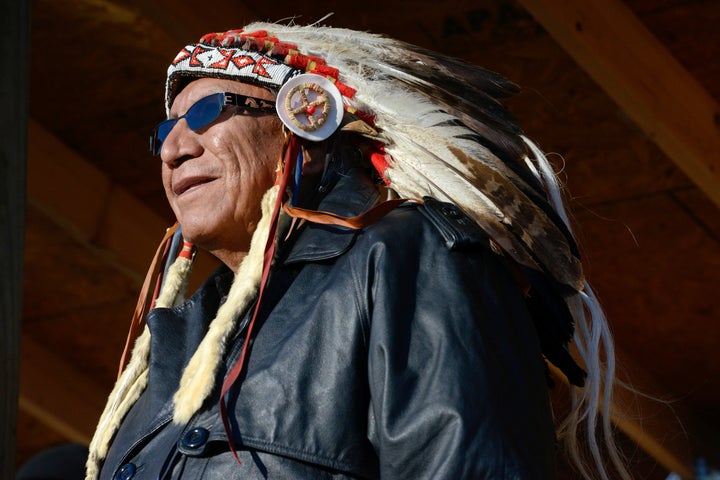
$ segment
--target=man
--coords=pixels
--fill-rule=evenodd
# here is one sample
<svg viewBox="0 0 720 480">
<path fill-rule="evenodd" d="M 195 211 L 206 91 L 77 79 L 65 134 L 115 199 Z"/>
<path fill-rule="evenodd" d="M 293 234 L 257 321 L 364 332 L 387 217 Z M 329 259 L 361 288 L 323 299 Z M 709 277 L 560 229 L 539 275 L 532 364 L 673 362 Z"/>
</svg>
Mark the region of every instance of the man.
<svg viewBox="0 0 720 480">
<path fill-rule="evenodd" d="M 564 300 L 587 296 L 572 235 L 546 198 L 543 182 L 552 182 L 543 158 L 525 164 L 527 142 L 495 98 L 511 92 L 515 86 L 488 71 L 398 42 L 357 32 L 310 27 L 255 26 L 208 36 L 180 51 L 167 72 L 166 104 L 168 119 L 154 130 L 150 148 L 161 157 L 165 192 L 180 225 L 164 254 L 168 265 L 142 333 L 110 399 L 90 448 L 87 478 L 513 478 L 554 478 L 555 441 L 543 355 L 561 369 L 574 384 L 582 384 L 584 375 L 564 349 L 572 334 L 572 319 Z M 183 298 L 195 248 L 205 249 L 225 264 L 188 301 Z M 135 328 L 143 327 L 144 309 L 139 307 Z"/>
</svg>

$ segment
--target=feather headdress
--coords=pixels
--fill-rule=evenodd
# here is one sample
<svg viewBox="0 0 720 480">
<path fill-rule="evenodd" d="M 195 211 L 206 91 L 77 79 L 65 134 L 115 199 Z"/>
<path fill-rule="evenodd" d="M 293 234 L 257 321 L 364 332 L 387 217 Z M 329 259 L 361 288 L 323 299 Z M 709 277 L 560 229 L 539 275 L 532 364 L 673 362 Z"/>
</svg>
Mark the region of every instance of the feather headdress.
<svg viewBox="0 0 720 480">
<path fill-rule="evenodd" d="M 542 286 L 536 297 L 561 299 L 557 302 L 529 301 L 544 355 L 564 372 L 572 384 L 581 385 L 585 376 L 565 349 L 573 334 L 574 322 L 580 322 L 578 346 L 588 372 L 588 381 L 567 428 L 572 432 L 584 417 L 590 427 L 588 442 L 602 477 L 607 479 L 594 435 L 598 398 L 603 397 L 602 411 L 610 411 L 609 379 L 613 378 L 611 340 L 596 300 L 585 281 L 576 246 L 560 199 L 558 186 L 549 164 L 537 147 L 523 135 L 514 118 L 498 100 L 516 93 L 519 87 L 499 75 L 469 63 L 379 35 L 335 28 L 254 23 L 243 29 L 205 35 L 199 43 L 186 46 L 169 67 L 166 88 L 166 108 L 168 113 L 176 95 L 194 77 L 227 78 L 277 89 L 304 72 L 315 73 L 335 83 L 345 114 L 344 124 L 365 123 L 367 128 L 352 130 L 368 137 L 366 155 L 386 184 L 401 197 L 414 198 L 429 196 L 456 204 L 487 233 L 497 250 L 514 261 L 532 286 Z M 193 390 L 204 392 L 181 411 L 176 407 L 176 419 L 187 420 L 203 402 L 215 378 L 193 379 Z M 222 321 L 222 336 L 233 330 L 240 311 Z M 223 351 L 213 353 L 207 376 L 212 377 Z M 175 399 L 187 397 L 181 386 L 190 374 L 186 371 Z M 601 349 L 609 364 L 606 371 L 598 364 Z M 615 450 L 610 439 L 606 415 L 605 433 L 611 455 Z M 251 284 L 242 290 L 256 296 L 257 288 Z M 259 280 L 259 266 L 254 265 L 252 278 Z M 624 472 L 621 463 L 612 457 L 620 472 Z M 248 305 L 248 299 L 240 299 L 238 305 Z M 585 311 L 592 313 L 592 319 L 585 320 Z M 200 366 L 211 357 L 197 359 Z M 571 437 L 571 450 L 578 451 Z"/>
</svg>

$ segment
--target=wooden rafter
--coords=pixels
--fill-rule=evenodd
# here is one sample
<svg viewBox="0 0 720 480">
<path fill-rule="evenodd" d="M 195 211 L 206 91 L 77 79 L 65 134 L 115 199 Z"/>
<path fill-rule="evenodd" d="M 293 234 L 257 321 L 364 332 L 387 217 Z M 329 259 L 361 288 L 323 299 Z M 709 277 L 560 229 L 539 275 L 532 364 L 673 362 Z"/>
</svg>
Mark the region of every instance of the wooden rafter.
<svg viewBox="0 0 720 480">
<path fill-rule="evenodd" d="M 563 48 L 691 180 L 695 182 L 716 205 L 720 206 L 720 105 L 653 35 L 625 4 L 618 0 L 519 0 L 524 6 Z"/>
<path fill-rule="evenodd" d="M 80 371 L 52 352 L 36 343 L 28 335 L 23 335 L 21 345 L 21 360 L 19 408 L 68 440 L 85 444 L 89 442 L 109 392 L 91 381 Z"/>
</svg>

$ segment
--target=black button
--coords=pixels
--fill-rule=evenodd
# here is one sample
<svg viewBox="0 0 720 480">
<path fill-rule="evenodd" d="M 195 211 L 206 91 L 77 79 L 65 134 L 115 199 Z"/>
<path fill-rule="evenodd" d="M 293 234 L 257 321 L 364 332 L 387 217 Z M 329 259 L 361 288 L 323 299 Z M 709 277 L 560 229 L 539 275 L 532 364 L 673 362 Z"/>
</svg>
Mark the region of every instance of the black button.
<svg viewBox="0 0 720 480">
<path fill-rule="evenodd" d="M 135 465 L 131 463 L 128 463 L 119 468 L 115 475 L 114 480 L 130 480 L 135 475 L 136 469 Z"/>
<path fill-rule="evenodd" d="M 183 438 L 182 441 L 183 446 L 190 448 L 198 448 L 202 446 L 207 442 L 209 435 L 208 430 L 203 428 L 194 428 L 186 433 Z"/>
</svg>

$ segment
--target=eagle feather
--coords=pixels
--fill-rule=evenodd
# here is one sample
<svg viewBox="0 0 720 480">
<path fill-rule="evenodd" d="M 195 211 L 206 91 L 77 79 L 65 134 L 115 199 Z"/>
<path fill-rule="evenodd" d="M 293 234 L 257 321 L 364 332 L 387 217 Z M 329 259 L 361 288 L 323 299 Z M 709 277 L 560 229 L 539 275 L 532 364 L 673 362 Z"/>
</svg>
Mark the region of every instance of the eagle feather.
<svg viewBox="0 0 720 480">
<path fill-rule="evenodd" d="M 518 87 L 500 75 L 469 63 L 379 35 L 335 28 L 287 26 L 255 22 L 245 28 L 247 32 L 266 30 L 285 42 L 302 45 L 303 53 L 324 58 L 327 64 L 339 69 L 341 82 L 357 89 L 357 93 L 347 101 L 352 108 L 372 113 L 378 135 L 392 159 L 385 174 L 394 189 L 402 196 L 431 196 L 458 204 L 509 255 L 520 264 L 544 271 L 560 283 L 577 291 L 582 289 L 583 275 L 572 236 L 549 205 L 540 183 L 524 162 L 528 150 L 514 116 L 498 100 L 518 92 Z"/>
</svg>

